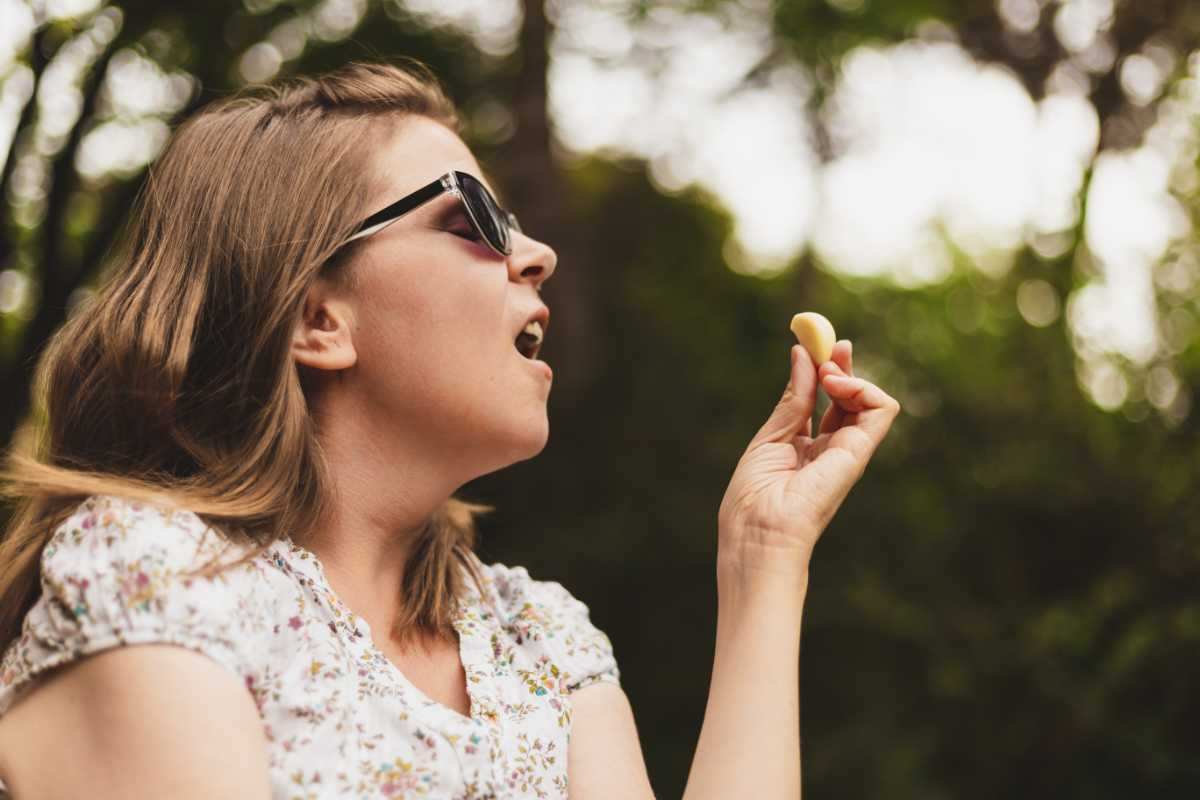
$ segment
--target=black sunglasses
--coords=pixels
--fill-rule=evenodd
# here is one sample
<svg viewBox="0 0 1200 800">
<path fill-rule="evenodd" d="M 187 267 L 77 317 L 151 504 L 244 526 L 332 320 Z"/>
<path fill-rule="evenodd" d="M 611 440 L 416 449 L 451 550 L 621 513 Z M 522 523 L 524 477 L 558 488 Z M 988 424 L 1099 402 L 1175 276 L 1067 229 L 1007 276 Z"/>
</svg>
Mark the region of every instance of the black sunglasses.
<svg viewBox="0 0 1200 800">
<path fill-rule="evenodd" d="M 502 256 L 510 255 L 512 251 L 510 230 L 522 231 L 515 215 L 501 208 L 487 188 L 476 177 L 457 170 L 451 171 L 373 214 L 363 221 L 345 243 L 370 235 L 382 229 L 407 213 L 443 194 L 448 192 L 458 197 L 465 208 L 472 227 L 493 250 Z"/>
</svg>

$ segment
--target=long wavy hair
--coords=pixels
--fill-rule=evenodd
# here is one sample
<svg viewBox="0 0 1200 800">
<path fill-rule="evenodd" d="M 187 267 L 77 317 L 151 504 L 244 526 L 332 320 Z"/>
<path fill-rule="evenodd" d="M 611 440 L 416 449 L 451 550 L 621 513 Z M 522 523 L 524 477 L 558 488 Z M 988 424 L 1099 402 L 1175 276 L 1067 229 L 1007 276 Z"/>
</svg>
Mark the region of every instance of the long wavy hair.
<svg viewBox="0 0 1200 800">
<path fill-rule="evenodd" d="M 247 546 L 247 554 L 223 568 L 248 562 L 286 534 L 301 545 L 314 522 L 322 518 L 331 486 L 306 392 L 289 347 L 310 285 L 320 276 L 343 286 L 355 284 L 342 243 L 367 210 L 369 142 L 397 118 L 418 114 L 460 131 L 458 113 L 435 77 L 418 61 L 393 65 L 354 63 L 327 75 L 258 86 L 207 106 L 180 126 L 160 158 L 151 167 L 121 239 L 106 261 L 97 290 L 52 337 L 36 366 L 31 415 L 22 446 L 11 446 L 0 481 L 0 493 L 15 504 L 0 544 L 0 653 L 20 634 L 23 618 L 39 596 L 41 552 L 56 529 L 83 499 L 96 494 L 115 495 L 192 511 L 230 543 Z M 481 584 L 475 564 L 476 516 L 494 509 L 452 497 L 433 513 L 411 551 L 400 593 L 402 610 L 393 632 L 404 641 L 419 633 L 442 637 L 450 632 L 452 614 L 464 587 L 460 564 Z M 208 576 L 223 570 L 214 561 L 199 570 Z"/>
</svg>

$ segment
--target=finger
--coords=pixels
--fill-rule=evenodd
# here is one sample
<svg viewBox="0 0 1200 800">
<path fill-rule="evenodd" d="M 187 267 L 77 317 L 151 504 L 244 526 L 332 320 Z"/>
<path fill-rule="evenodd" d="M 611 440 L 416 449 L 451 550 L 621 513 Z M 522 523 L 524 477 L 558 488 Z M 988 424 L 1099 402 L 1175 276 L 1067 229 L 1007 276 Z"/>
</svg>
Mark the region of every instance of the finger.
<svg viewBox="0 0 1200 800">
<path fill-rule="evenodd" d="M 841 340 L 835 344 L 834 350 L 830 361 L 822 365 L 818 377 L 819 382 L 823 380 L 826 374 L 840 374 L 853 376 L 852 355 L 852 344 L 850 340 Z M 835 403 L 831 402 L 823 415 L 818 429 L 819 433 L 827 433 L 835 431 L 843 425 L 846 414 L 845 410 Z"/>
<path fill-rule="evenodd" d="M 818 428 L 818 433 L 830 433 L 839 429 L 844 423 L 846 415 L 846 411 L 836 403 L 831 402 L 826 409 L 823 415 Z"/>
<path fill-rule="evenodd" d="M 896 402 L 876 385 L 862 378 L 847 376 L 834 366 L 821 374 L 821 382 L 833 402 L 845 411 L 855 413 L 875 408 L 882 408 Z"/>
<path fill-rule="evenodd" d="M 831 400 L 831 405 L 836 405 L 843 410 L 844 414 L 857 414 L 856 425 L 861 428 L 876 442 L 880 442 L 900 410 L 899 403 L 876 385 L 861 378 L 854 378 L 829 372 L 823 376 L 822 385 Z"/>
<path fill-rule="evenodd" d="M 836 342 L 830 360 L 834 363 L 847 375 L 853 376 L 852 357 L 852 344 L 850 340 L 846 339 Z"/>
<path fill-rule="evenodd" d="M 789 442 L 793 436 L 811 431 L 811 418 L 816 399 L 817 381 L 817 369 L 806 349 L 794 344 L 791 349 L 791 368 L 788 384 L 774 410 L 752 440 L 751 446 L 764 442 Z"/>
</svg>

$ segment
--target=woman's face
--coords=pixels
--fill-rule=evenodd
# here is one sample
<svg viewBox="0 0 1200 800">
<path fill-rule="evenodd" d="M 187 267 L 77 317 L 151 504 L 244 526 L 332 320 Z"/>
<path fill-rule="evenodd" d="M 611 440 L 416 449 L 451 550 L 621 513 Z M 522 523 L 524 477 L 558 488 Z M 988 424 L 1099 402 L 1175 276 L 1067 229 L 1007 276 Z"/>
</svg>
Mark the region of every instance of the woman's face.
<svg viewBox="0 0 1200 800">
<path fill-rule="evenodd" d="M 555 270 L 557 256 L 549 246 L 513 230 L 511 255 L 499 255 L 478 238 L 458 197 L 445 193 L 361 241 L 347 266 L 356 278 L 352 294 L 342 296 L 354 354 L 353 365 L 338 372 L 339 393 L 353 396 L 350 412 L 362 416 L 361 423 L 378 432 L 381 448 L 389 440 L 422 458 L 454 461 L 454 468 L 480 475 L 536 455 L 548 438 L 547 402 L 552 380 L 548 366 L 520 355 L 514 340 L 532 317 L 546 309 L 537 291 Z M 368 185 L 379 188 L 366 204 L 366 216 L 454 169 L 484 180 L 480 167 L 462 140 L 445 126 L 424 117 L 408 117 L 388 130 L 370 163 Z"/>
</svg>

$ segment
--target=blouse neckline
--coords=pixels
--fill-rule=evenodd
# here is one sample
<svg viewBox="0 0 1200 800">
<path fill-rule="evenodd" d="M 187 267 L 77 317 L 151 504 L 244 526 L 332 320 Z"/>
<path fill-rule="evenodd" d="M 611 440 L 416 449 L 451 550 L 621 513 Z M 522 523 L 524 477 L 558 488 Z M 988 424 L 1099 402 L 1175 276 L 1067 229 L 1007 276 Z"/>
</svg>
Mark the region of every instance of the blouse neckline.
<svg viewBox="0 0 1200 800">
<path fill-rule="evenodd" d="M 351 645 L 361 651 L 360 659 L 392 676 L 403 692 L 410 696 L 414 704 L 437 715 L 445 723 L 459 727 L 465 725 L 474 727 L 486 724 L 498 724 L 494 688 L 491 684 L 488 658 L 490 637 L 477 610 L 481 598 L 464 571 L 464 596 L 452 615 L 452 624 L 458 635 L 458 655 L 467 678 L 466 687 L 470 702 L 469 717 L 429 697 L 407 678 L 399 668 L 375 643 L 369 624 L 346 605 L 332 588 L 322 563 L 315 553 L 300 545 L 285 535 L 282 540 L 295 558 L 288 560 L 289 566 L 297 567 L 312 581 L 331 607 L 343 636 Z"/>
</svg>

